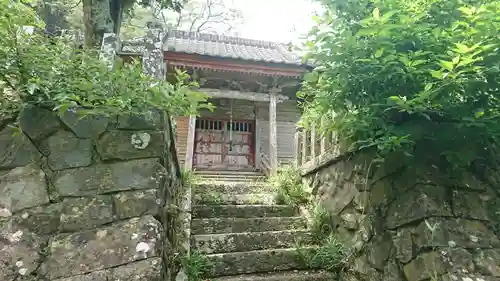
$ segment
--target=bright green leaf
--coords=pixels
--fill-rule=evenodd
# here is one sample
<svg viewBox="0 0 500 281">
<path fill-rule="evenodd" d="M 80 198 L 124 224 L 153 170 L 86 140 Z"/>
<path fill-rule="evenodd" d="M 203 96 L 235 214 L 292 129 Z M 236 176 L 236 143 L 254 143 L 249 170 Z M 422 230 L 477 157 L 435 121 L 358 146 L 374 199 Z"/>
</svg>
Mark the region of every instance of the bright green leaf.
<svg viewBox="0 0 500 281">
<path fill-rule="evenodd" d="M 384 48 L 380 48 L 375 54 L 375 58 L 380 58 L 384 52 Z"/>
<path fill-rule="evenodd" d="M 441 60 L 440 61 L 439 65 L 445 69 L 449 71 L 451 71 L 454 69 L 454 65 L 453 62 Z"/>
<path fill-rule="evenodd" d="M 444 74 L 443 71 L 438 70 L 436 71 L 430 71 L 430 72 L 432 76 L 433 77 L 438 79 L 442 79 L 444 78 Z"/>
<path fill-rule="evenodd" d="M 372 13 L 374 18 L 377 20 L 380 20 L 380 10 L 377 8 L 375 8 Z"/>
</svg>

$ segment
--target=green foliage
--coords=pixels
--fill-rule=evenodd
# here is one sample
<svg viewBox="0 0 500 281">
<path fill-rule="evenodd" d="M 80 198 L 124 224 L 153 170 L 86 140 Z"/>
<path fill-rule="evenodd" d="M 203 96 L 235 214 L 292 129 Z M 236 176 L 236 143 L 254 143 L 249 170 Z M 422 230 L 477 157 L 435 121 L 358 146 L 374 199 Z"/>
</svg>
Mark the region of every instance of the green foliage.
<svg viewBox="0 0 500 281">
<path fill-rule="evenodd" d="M 310 268 L 319 269 L 323 269 L 334 272 L 339 269 L 344 262 L 346 258 L 349 254 L 349 250 L 345 247 L 343 243 L 339 242 L 335 236 L 331 235 L 326 238 L 323 244 L 319 247 L 315 249 L 305 248 L 299 246 L 297 249 L 299 256 L 306 264 Z"/>
<path fill-rule="evenodd" d="M 42 105 L 59 111 L 74 110 L 81 114 L 97 114 L 105 116 L 119 114 L 141 114 L 152 109 L 169 112 L 173 115 L 187 115 L 196 113 L 200 107 L 212 108 L 206 102 L 206 95 L 193 91 L 198 85 L 194 82 L 189 82 L 187 73 L 177 72 L 177 81 L 170 83 L 144 74 L 141 64 L 137 62 L 123 64 L 115 63 L 115 67 L 109 68 L 92 50 L 77 50 L 72 42 L 62 38 L 49 38 L 36 32 L 30 35 L 23 31 L 23 26 L 30 25 L 43 26 L 43 24 L 38 24 L 34 13 L 22 4 L 8 0 L 0 0 L 0 34 L 2 38 L 0 45 L 0 117 L 11 116 L 27 105 Z"/>
<path fill-rule="evenodd" d="M 332 234 L 331 217 L 330 212 L 319 204 L 316 204 L 313 208 L 311 212 L 310 224 L 309 228 L 314 242 L 317 244 L 321 244 Z"/>
<path fill-rule="evenodd" d="M 191 255 L 187 256 L 182 260 L 182 264 L 189 281 L 201 281 L 206 276 L 209 271 L 211 267 L 210 263 L 207 257 L 200 253 L 196 252 L 192 252 Z"/>
<path fill-rule="evenodd" d="M 192 187 L 199 179 L 199 177 L 195 174 L 193 170 L 189 170 L 183 169 L 181 171 L 181 175 L 182 185 L 187 187 L 188 186 Z"/>
<path fill-rule="evenodd" d="M 300 172 L 295 167 L 290 165 L 291 166 L 286 166 L 280 167 L 276 176 L 273 176 L 268 179 L 269 183 L 276 189 L 276 195 L 275 199 L 278 204 L 285 204 L 297 206 L 298 205 L 307 203 L 310 195 L 306 187 L 302 182 L 302 177 L 301 179 Z"/>
<path fill-rule="evenodd" d="M 336 131 L 353 149 L 374 148 L 382 158 L 394 151 L 404 152 L 407 156 L 425 157 L 430 162 L 457 169 L 468 167 L 476 160 L 496 162 L 497 148 L 500 137 L 500 44 L 500 0 L 421 0 L 417 1 L 395 0 L 323 0 L 326 10 L 325 14 L 318 18 L 318 26 L 311 31 L 310 39 L 305 46 L 309 58 L 316 62 L 317 68 L 306 76 L 306 82 L 300 94 L 305 100 L 305 114 L 301 121 L 305 127 L 323 120 L 328 130 Z"/>
</svg>

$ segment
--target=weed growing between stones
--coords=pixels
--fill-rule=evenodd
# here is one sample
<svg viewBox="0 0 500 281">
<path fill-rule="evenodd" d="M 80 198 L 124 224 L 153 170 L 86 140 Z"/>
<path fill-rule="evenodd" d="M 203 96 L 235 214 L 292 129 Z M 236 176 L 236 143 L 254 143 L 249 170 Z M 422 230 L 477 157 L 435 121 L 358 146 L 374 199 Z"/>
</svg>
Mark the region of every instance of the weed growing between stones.
<svg viewBox="0 0 500 281">
<path fill-rule="evenodd" d="M 312 210 L 311 215 L 309 228 L 311 233 L 312 237 L 314 243 L 320 245 L 331 235 L 333 229 L 330 224 L 330 219 L 331 217 L 329 211 L 319 204 L 315 204 Z"/>
<path fill-rule="evenodd" d="M 275 199 L 277 204 L 284 204 L 296 206 L 307 203 L 309 198 L 310 194 L 306 186 L 302 182 L 301 176 L 299 171 L 292 165 L 280 167 L 276 176 L 273 176 L 268 179 L 269 183 L 275 188 L 276 192 Z"/>
<path fill-rule="evenodd" d="M 192 170 L 188 170 L 182 169 L 181 174 L 182 186 L 187 187 L 192 187 L 199 179 L 199 178 Z"/>
<path fill-rule="evenodd" d="M 199 281 L 204 280 L 204 276 L 206 276 L 210 269 L 211 265 L 207 257 L 200 253 L 196 252 L 192 252 L 190 255 L 185 257 L 182 262 L 184 268 L 189 281 Z"/>
<path fill-rule="evenodd" d="M 300 245 L 297 248 L 297 252 L 299 256 L 306 265 L 310 268 L 318 269 L 322 269 L 333 272 L 340 268 L 344 263 L 349 255 L 349 249 L 335 237 L 335 235 L 331 234 L 324 240 L 322 245 L 315 249 L 306 248 Z"/>
<path fill-rule="evenodd" d="M 210 203 L 213 204 L 218 205 L 216 204 L 221 204 L 224 202 L 222 194 L 217 192 L 211 191 L 207 193 L 206 198 L 205 200 Z"/>
</svg>

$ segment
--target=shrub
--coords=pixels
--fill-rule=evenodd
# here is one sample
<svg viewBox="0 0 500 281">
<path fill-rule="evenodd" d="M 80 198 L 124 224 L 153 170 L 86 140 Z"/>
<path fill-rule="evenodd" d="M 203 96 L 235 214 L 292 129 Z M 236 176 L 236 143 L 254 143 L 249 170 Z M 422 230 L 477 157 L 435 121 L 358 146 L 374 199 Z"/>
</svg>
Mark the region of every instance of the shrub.
<svg viewBox="0 0 500 281">
<path fill-rule="evenodd" d="M 277 175 L 269 178 L 269 182 L 272 184 L 276 191 L 276 195 L 275 199 L 278 204 L 285 204 L 297 206 L 298 205 L 307 203 L 310 195 L 306 187 L 302 182 L 302 179 L 300 173 L 297 169 L 290 165 L 282 167 L 278 170 Z"/>
<path fill-rule="evenodd" d="M 50 37 L 38 32 L 43 26 L 33 11 L 21 2 L 8 0 L 0 0 L 0 72 L 0 119 L 16 116 L 22 108 L 32 105 L 42 106 L 61 111 L 74 110 L 82 115 L 95 114 L 107 116 L 119 114 L 139 115 L 152 110 L 166 111 L 173 115 L 186 115 L 195 114 L 200 107 L 212 107 L 206 101 L 207 96 L 196 92 L 197 83 L 189 81 L 189 76 L 183 72 L 177 72 L 176 81 L 171 82 L 146 75 L 140 62 L 121 64 L 116 63 L 112 69 L 100 58 L 95 50 L 79 50 L 75 43 L 64 37 Z M 25 32 L 25 26 L 34 26 L 34 31 L 31 35 Z"/>
<path fill-rule="evenodd" d="M 398 151 L 410 156 L 457 171 L 469 168 L 475 161 L 496 164 L 500 139 L 500 82 L 500 38 L 497 32 L 500 28 L 500 0 L 426 0 L 418 1 L 396 0 L 322 0 L 326 11 L 311 32 L 306 47 L 307 57 L 315 62 L 317 69 L 307 75 L 300 96 L 305 99 L 305 112 L 301 121 L 307 127 L 322 120 L 325 128 L 335 131 L 353 149 L 374 148 L 383 159 L 391 152 Z"/>
<path fill-rule="evenodd" d="M 204 280 L 204 278 L 210 270 L 211 265 L 207 257 L 199 252 L 192 252 L 191 255 L 185 257 L 182 262 L 183 268 L 184 268 L 189 281 L 199 281 Z"/>
</svg>

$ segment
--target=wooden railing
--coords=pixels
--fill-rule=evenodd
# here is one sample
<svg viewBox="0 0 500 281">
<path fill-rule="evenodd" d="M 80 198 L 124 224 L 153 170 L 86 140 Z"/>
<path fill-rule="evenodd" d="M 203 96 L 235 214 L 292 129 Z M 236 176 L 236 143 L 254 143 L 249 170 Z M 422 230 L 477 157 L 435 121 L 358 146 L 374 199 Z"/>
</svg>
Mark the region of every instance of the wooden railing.
<svg viewBox="0 0 500 281">
<path fill-rule="evenodd" d="M 298 128 L 295 134 L 295 143 L 296 141 L 295 150 L 296 148 L 295 154 L 296 158 L 295 161 L 299 167 L 311 162 L 312 161 L 316 161 L 321 156 L 325 154 L 334 154 L 338 152 L 339 148 L 337 135 L 333 132 L 319 132 L 319 127 L 313 127 L 308 129 L 302 128 Z"/>
</svg>

